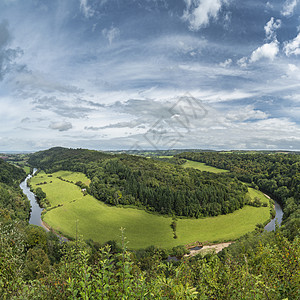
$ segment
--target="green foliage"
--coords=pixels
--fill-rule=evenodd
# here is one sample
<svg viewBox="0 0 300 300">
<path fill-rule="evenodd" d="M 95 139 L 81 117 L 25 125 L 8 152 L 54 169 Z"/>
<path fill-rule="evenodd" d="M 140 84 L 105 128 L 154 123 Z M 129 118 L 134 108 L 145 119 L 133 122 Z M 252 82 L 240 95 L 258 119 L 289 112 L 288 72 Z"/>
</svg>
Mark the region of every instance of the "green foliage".
<svg viewBox="0 0 300 300">
<path fill-rule="evenodd" d="M 175 220 L 173 218 L 173 220 L 170 226 L 171 226 L 171 227 L 173 231 L 173 238 L 176 239 L 178 238 L 176 231 L 177 227 L 177 224 Z"/>
<path fill-rule="evenodd" d="M 189 252 L 184 246 L 180 245 L 179 246 L 173 247 L 170 254 L 172 256 L 174 256 L 178 258 L 182 258 L 184 255 L 189 253 Z"/>
<path fill-rule="evenodd" d="M 43 192 L 43 190 L 39 187 L 35 189 L 35 193 L 36 197 L 40 200 L 42 200 L 46 198 L 46 194 L 47 193 Z"/>
<path fill-rule="evenodd" d="M 185 152 L 177 156 L 178 158 L 182 158 L 200 162 L 219 168 L 230 170 L 234 176 L 245 182 L 257 184 L 260 189 L 271 194 L 283 204 L 289 196 L 293 196 L 298 204 L 300 200 L 300 190 L 298 190 L 298 185 L 300 188 L 300 156 L 296 154 L 274 154 L 252 153 L 251 154 L 235 152 L 231 153 L 203 152 L 194 153 L 190 152 Z"/>
<path fill-rule="evenodd" d="M 25 197 L 19 187 L 14 187 L 6 185 L 7 184 L 0 183 L 0 221 L 6 221 L 19 219 L 24 220 L 28 220 L 30 212 L 30 203 L 26 196 Z"/>
<path fill-rule="evenodd" d="M 21 168 L 5 162 L 5 161 L 0 158 L 0 183 L 2 183 L 6 184 L 10 186 L 17 186 L 26 175 L 25 171 Z"/>
<path fill-rule="evenodd" d="M 89 260 L 92 252 L 89 246 L 81 240 L 70 242 L 64 245 L 61 260 L 51 265 L 46 252 L 37 247 L 31 248 L 27 252 L 24 246 L 26 239 L 22 233 L 22 227 L 17 224 L 0 224 L 0 287 L 1 299 L 103 299 L 235 299 L 300 299 L 300 270 L 299 266 L 300 248 L 299 238 L 290 241 L 284 237 L 280 231 L 274 232 L 261 232 L 249 234 L 230 246 L 219 255 L 211 254 L 187 258 L 177 262 L 166 262 L 167 253 L 155 247 L 150 247 L 142 251 L 137 251 L 135 255 L 127 250 L 127 244 L 123 232 L 121 252 L 113 253 L 110 246 L 98 247 L 94 260 Z M 175 247 L 172 255 L 182 256 L 186 251 L 184 247 Z"/>
<path fill-rule="evenodd" d="M 201 152 L 196 153 L 188 152 L 177 155 L 178 158 L 189 159 L 207 164 L 216 167 L 226 169 L 231 171 L 231 176 L 235 176 L 241 180 L 250 183 L 254 186 L 269 194 L 281 203 L 284 208 L 284 215 L 282 224 L 285 235 L 292 239 L 299 235 L 300 231 L 300 155 L 296 154 L 277 154 L 251 153 L 252 154 L 235 152 L 231 153 Z M 272 208 L 270 213 L 274 215 Z"/>
<path fill-rule="evenodd" d="M 177 165 L 142 157 L 126 155 L 111 155 L 100 152 L 80 149 L 53 148 L 49 150 L 32 154 L 29 160 L 30 164 L 43 169 L 47 172 L 60 170 L 83 171 L 91 181 L 89 188 L 78 181 L 77 185 L 85 189 L 97 199 L 111 205 L 133 205 L 163 214 L 193 217 L 197 218 L 230 213 L 243 207 L 245 203 L 244 199 L 247 189 L 243 184 L 234 178 L 203 172 L 190 168 L 185 169 Z"/>
<path fill-rule="evenodd" d="M 48 257 L 44 250 L 40 248 L 32 248 L 27 251 L 24 268 L 24 278 L 27 280 L 33 280 L 38 278 L 42 278 L 46 275 L 45 274 L 49 273 L 50 267 L 50 262 Z"/>
<path fill-rule="evenodd" d="M 37 248 L 41 249 L 46 252 L 48 252 L 47 241 L 47 235 L 46 231 L 42 227 L 30 224 L 30 225 L 27 226 L 25 230 L 26 238 L 26 247 L 29 251 L 29 249 Z"/>
<path fill-rule="evenodd" d="M 20 182 L 26 175 L 24 171 L 20 168 L 7 163 L 0 159 L 0 220 L 5 221 L 14 220 L 18 219 L 25 220 L 29 219 L 30 209 L 30 203 L 28 199 L 24 196 L 21 190 L 18 186 Z"/>
<path fill-rule="evenodd" d="M 24 239 L 24 235 L 21 229 L 23 225 L 22 223 L 4 223 L 6 224 L 0 222 L 0 291 L 1 299 L 11 299 L 18 294 L 19 290 L 23 284 L 23 278 L 22 280 L 23 270 L 23 266 L 25 255 Z"/>
</svg>

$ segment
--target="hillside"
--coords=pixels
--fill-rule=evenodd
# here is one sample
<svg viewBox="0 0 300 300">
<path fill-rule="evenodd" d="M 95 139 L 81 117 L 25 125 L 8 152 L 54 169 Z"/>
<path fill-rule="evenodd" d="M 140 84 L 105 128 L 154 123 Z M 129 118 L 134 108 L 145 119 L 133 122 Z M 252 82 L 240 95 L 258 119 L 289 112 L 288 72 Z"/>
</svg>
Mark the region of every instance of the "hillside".
<svg viewBox="0 0 300 300">
<path fill-rule="evenodd" d="M 154 211 L 162 214 L 195 217 L 215 216 L 232 212 L 243 207 L 246 203 L 246 197 L 247 188 L 240 182 L 233 177 L 199 171 L 191 168 L 185 169 L 180 166 L 143 157 L 127 155 L 111 155 L 101 152 L 79 149 L 53 148 L 47 151 L 31 154 L 29 164 L 49 172 L 64 170 L 83 172 L 91 181 L 88 192 L 99 200 L 111 205 L 128 205 L 141 206 L 150 211 Z"/>
<path fill-rule="evenodd" d="M 0 220 L 7 222 L 7 221 L 19 219 L 24 220 L 28 220 L 30 211 L 30 204 L 27 198 L 23 194 L 21 190 L 18 185 L 25 176 L 26 174 L 24 170 L 20 168 L 7 163 L 0 159 Z"/>
<path fill-rule="evenodd" d="M 262 190 L 270 195 L 284 207 L 283 226 L 289 234 L 294 236 L 298 234 L 300 230 L 300 155 L 295 153 L 265 153 L 267 154 L 253 152 L 251 153 L 241 153 L 237 152 L 229 153 L 216 153 L 212 152 L 208 153 L 203 152 L 197 153 L 186 152 L 178 155 L 177 158 L 184 159 L 188 159 L 199 162 L 205 163 L 211 166 L 229 170 L 235 176 L 241 180 L 247 182 L 254 188 Z"/>
</svg>

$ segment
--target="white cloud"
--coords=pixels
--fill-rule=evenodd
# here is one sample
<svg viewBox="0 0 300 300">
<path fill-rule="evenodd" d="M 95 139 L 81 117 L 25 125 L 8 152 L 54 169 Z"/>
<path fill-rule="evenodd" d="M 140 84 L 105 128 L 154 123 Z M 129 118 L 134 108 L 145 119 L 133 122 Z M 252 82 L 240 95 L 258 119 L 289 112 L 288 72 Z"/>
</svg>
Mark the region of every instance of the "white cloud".
<svg viewBox="0 0 300 300">
<path fill-rule="evenodd" d="M 90 6 L 88 5 L 88 1 L 90 0 L 80 0 L 80 8 L 83 13 L 84 14 L 86 18 L 88 18 L 92 16 L 93 16 L 94 12 Z"/>
<path fill-rule="evenodd" d="M 190 25 L 189 26 L 190 30 L 195 31 L 199 30 L 200 28 L 205 27 L 209 24 L 210 19 L 218 19 L 218 14 L 223 4 L 228 1 L 224 0 L 185 0 L 186 4 L 186 10 L 184 11 L 183 20 L 188 21 Z"/>
<path fill-rule="evenodd" d="M 290 41 L 285 43 L 284 47 L 284 51 L 287 56 L 289 56 L 293 54 L 295 55 L 299 55 L 300 53 L 300 33 L 298 33 L 298 34 L 294 39 Z"/>
<path fill-rule="evenodd" d="M 299 66 L 297 66 L 294 64 L 288 64 L 286 68 L 286 77 L 290 80 L 294 80 L 295 82 L 299 82 L 300 80 L 300 70 Z"/>
<path fill-rule="evenodd" d="M 299 69 L 296 65 L 292 64 L 288 64 L 288 67 L 289 71 L 294 72 L 299 70 Z"/>
<path fill-rule="evenodd" d="M 231 111 L 227 114 L 226 118 L 231 121 L 239 121 L 256 120 L 260 120 L 267 119 L 268 117 L 268 115 L 264 112 L 259 110 L 255 110 L 253 106 L 252 105 L 248 105 L 248 106 L 240 108 L 241 109 L 236 109 L 232 111 Z"/>
<path fill-rule="evenodd" d="M 248 63 L 248 58 L 247 57 L 243 57 L 237 61 L 237 63 L 240 67 L 244 68 L 247 67 Z"/>
<path fill-rule="evenodd" d="M 120 36 L 120 30 L 116 27 L 111 26 L 110 29 L 105 28 L 105 29 L 102 30 L 102 33 L 104 37 L 108 39 L 110 45 L 111 45 L 114 39 Z"/>
<path fill-rule="evenodd" d="M 269 9 L 273 9 L 274 8 L 272 4 L 268 1 L 266 4 L 266 8 Z"/>
<path fill-rule="evenodd" d="M 286 17 L 292 15 L 296 6 L 297 6 L 298 0 L 286 0 L 284 4 L 282 11 L 281 9 L 281 14 Z"/>
<path fill-rule="evenodd" d="M 228 59 L 218 65 L 222 66 L 221 67 L 225 68 L 231 65 L 232 63 L 232 59 Z"/>
<path fill-rule="evenodd" d="M 272 17 L 269 22 L 267 22 L 264 28 L 267 40 L 272 40 L 276 39 L 276 30 L 280 28 L 281 26 L 281 20 L 279 19 L 278 18 L 275 22 L 273 17 Z"/>
<path fill-rule="evenodd" d="M 49 126 L 50 129 L 61 131 L 66 131 L 72 128 L 73 127 L 71 123 L 69 122 L 61 121 L 63 122 L 52 122 Z"/>
<path fill-rule="evenodd" d="M 271 42 L 267 43 L 264 44 L 253 51 L 250 57 L 251 58 L 245 57 L 243 57 L 237 61 L 238 65 L 243 68 L 247 67 L 249 63 L 253 63 L 262 59 L 265 58 L 272 60 L 275 58 L 279 51 L 279 43 L 277 40 L 276 34 L 276 30 L 280 28 L 281 26 L 281 20 L 279 19 L 275 20 L 272 16 L 271 18 L 266 24 L 264 27 L 267 42 L 271 40 Z"/>
<path fill-rule="evenodd" d="M 268 43 L 265 44 L 253 51 L 250 58 L 250 62 L 255 62 L 261 59 L 266 58 L 272 60 L 275 58 L 279 51 L 279 43 L 275 40 L 274 42 Z"/>
</svg>

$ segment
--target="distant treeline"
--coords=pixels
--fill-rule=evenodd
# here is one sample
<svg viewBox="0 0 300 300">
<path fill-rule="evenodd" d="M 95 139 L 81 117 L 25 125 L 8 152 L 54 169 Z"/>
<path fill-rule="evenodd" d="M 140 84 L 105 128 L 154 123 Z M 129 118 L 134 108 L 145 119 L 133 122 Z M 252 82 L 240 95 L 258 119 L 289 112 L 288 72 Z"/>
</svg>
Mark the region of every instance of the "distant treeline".
<svg viewBox="0 0 300 300">
<path fill-rule="evenodd" d="M 196 218 L 230 213 L 244 206 L 247 189 L 243 184 L 236 179 L 231 177 L 208 173 L 192 169 L 185 169 L 177 165 L 142 157 L 124 154 L 112 155 L 100 152 L 80 149 L 53 148 L 47 151 L 35 153 L 30 156 L 29 163 L 33 166 L 43 169 L 47 172 L 62 170 L 79 171 L 84 173 L 92 180 L 88 190 L 94 197 L 110 205 L 129 205 L 142 206 L 148 210 L 164 214 L 192 217 Z"/>
</svg>

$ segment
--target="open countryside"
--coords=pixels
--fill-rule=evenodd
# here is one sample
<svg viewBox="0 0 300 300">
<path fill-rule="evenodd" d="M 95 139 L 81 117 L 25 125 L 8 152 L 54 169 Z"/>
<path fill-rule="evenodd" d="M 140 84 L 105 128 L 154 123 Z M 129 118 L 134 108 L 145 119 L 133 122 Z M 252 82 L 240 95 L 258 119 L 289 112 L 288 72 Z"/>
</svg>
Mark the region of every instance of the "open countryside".
<svg viewBox="0 0 300 300">
<path fill-rule="evenodd" d="M 230 214 L 200 219 L 177 219 L 177 239 L 173 238 L 171 225 L 172 221 L 171 217 L 155 215 L 136 208 L 120 207 L 109 206 L 89 195 L 84 196 L 82 190 L 74 184 L 78 181 L 89 183 L 89 179 L 83 173 L 64 171 L 60 171 L 52 174 L 48 174 L 41 172 L 32 178 L 31 183 L 33 188 L 41 187 L 46 194 L 47 198 L 51 205 L 44 215 L 43 220 L 56 231 L 67 237 L 75 238 L 77 228 L 77 234 L 81 235 L 85 239 L 92 239 L 99 242 L 105 242 L 109 240 L 120 240 L 120 228 L 124 226 L 128 242 L 128 247 L 134 249 L 144 248 L 153 245 L 169 248 L 179 245 L 185 245 L 196 241 L 205 242 L 217 242 L 233 240 L 254 229 L 257 223 L 264 223 L 270 218 L 269 207 L 258 207 L 246 206 Z M 260 192 L 254 191 L 265 203 L 268 199 Z M 63 181 L 57 177 L 70 181 L 71 182 Z M 251 188 L 248 189 L 252 192 Z"/>
</svg>

